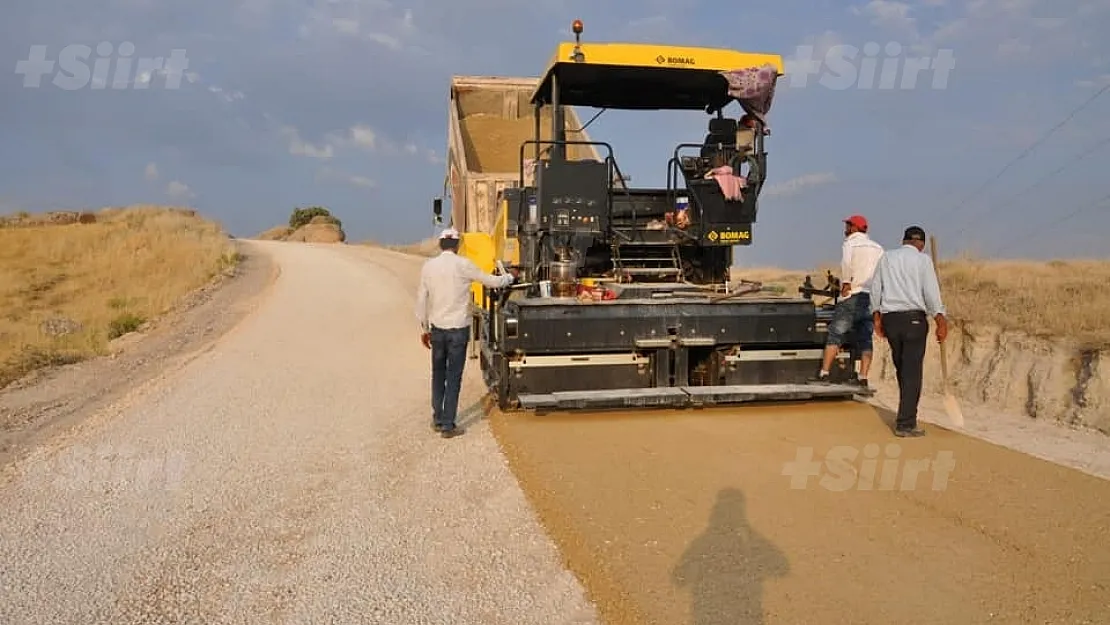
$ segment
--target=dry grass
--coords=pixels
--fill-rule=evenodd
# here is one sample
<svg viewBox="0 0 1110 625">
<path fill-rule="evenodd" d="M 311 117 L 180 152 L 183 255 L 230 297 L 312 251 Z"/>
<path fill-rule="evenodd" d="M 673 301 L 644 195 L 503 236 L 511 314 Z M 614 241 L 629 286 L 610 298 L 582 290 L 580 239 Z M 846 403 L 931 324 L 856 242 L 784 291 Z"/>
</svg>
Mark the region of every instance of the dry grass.
<svg viewBox="0 0 1110 625">
<path fill-rule="evenodd" d="M 995 261 L 962 259 L 941 262 L 939 267 L 944 299 L 952 319 L 969 324 L 987 325 L 1039 337 L 1072 339 L 1094 348 L 1110 347 L 1110 324 L 1103 315 L 1110 306 L 1110 292 L 1105 287 L 1110 281 L 1110 261 Z M 795 293 L 806 273 L 770 268 L 740 268 L 733 271 L 734 277 L 762 281 L 766 284 L 785 287 L 787 293 Z M 817 269 L 810 273 L 816 286 L 825 286 L 825 270 L 830 266 Z"/>
<path fill-rule="evenodd" d="M 964 260 L 941 263 L 940 270 L 947 303 L 958 318 L 971 320 L 977 323 L 1018 330 L 1034 336 L 1067 337 L 1098 348 L 1110 346 L 1110 325 L 1105 316 L 1110 304 L 1110 292 L 1106 288 L 1110 281 L 1110 261 L 1061 261 L 1041 262 Z"/>
<path fill-rule="evenodd" d="M 194 211 L 153 206 L 138 206 L 121 209 L 104 209 L 95 213 L 95 222 L 43 225 L 42 220 L 22 215 L 0 227 L 0 388 L 40 367 L 76 361 L 105 352 L 109 341 L 168 311 L 186 295 L 209 282 L 222 271 L 239 260 L 234 248 L 220 226 L 195 215 Z"/>
</svg>

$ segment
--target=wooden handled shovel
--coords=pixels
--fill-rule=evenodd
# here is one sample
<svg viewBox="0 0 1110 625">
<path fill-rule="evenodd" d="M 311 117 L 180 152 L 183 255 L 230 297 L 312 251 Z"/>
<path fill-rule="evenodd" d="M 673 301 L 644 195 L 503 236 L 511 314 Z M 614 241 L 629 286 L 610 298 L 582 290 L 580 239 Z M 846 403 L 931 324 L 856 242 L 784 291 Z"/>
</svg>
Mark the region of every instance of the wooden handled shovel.
<svg viewBox="0 0 1110 625">
<path fill-rule="evenodd" d="M 964 417 L 957 399 L 952 392 L 949 380 L 946 346 L 945 341 L 939 344 L 942 379 L 944 390 L 944 409 L 950 421 L 958 427 L 964 427 Z M 939 272 L 938 255 L 935 236 L 930 235 L 930 251 L 939 284 L 940 280 Z"/>
</svg>

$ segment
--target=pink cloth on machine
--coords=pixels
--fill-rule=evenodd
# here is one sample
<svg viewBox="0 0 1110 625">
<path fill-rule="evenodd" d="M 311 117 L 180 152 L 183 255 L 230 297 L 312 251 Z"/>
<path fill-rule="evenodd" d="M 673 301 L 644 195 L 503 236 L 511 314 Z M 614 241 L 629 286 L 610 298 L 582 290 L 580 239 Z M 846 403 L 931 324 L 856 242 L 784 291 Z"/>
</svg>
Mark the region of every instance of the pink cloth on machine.
<svg viewBox="0 0 1110 625">
<path fill-rule="evenodd" d="M 711 170 L 706 177 L 711 177 L 716 180 L 726 200 L 742 200 L 742 189 L 746 188 L 746 178 L 735 175 L 732 166 L 724 165 Z"/>
<path fill-rule="evenodd" d="M 766 126 L 767 121 L 766 117 L 771 108 L 775 93 L 778 77 L 778 72 L 775 66 L 767 64 L 757 67 L 752 67 L 722 72 L 728 83 L 728 94 L 737 99 L 743 109 L 758 118 L 764 125 L 764 134 L 769 134 L 769 130 Z"/>
</svg>

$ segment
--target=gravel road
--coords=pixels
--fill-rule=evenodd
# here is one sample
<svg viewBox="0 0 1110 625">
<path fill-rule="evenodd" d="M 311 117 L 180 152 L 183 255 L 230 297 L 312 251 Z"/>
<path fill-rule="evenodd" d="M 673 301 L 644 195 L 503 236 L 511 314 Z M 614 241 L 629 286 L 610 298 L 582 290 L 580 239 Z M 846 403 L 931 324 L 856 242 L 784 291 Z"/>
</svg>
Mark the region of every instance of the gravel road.
<svg viewBox="0 0 1110 625">
<path fill-rule="evenodd" d="M 472 364 L 462 404 L 471 429 L 464 437 L 445 441 L 430 432 L 428 353 L 419 345 L 411 312 L 413 279 L 420 260 L 352 247 L 249 242 L 251 249 L 271 254 L 281 272 L 260 308 L 185 367 L 83 420 L 6 469 L 0 493 L 0 624 L 23 624 L 238 623 L 529 624 L 597 623 L 595 611 L 532 515 L 476 406 L 479 390 Z"/>
</svg>

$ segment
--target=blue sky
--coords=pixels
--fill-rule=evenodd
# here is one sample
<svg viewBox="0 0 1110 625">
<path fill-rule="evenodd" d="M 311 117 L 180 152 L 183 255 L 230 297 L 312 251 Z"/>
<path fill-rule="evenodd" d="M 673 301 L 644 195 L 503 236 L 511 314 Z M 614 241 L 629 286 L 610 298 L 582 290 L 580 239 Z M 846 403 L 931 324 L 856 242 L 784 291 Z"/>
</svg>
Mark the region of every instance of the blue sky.
<svg viewBox="0 0 1110 625">
<path fill-rule="evenodd" d="M 430 235 L 430 198 L 442 191 L 448 85 L 451 74 L 536 75 L 577 17 L 586 23 L 586 40 L 652 42 L 778 52 L 791 60 L 769 118 L 770 188 L 765 192 L 753 247 L 738 251 L 738 263 L 804 267 L 837 258 L 842 218 L 858 211 L 872 219 L 872 236 L 892 247 L 904 227 L 914 222 L 937 234 L 943 253 L 1040 257 L 1103 256 L 1110 225 L 1110 202 L 1049 229 L 1041 228 L 1109 193 L 1110 144 L 1051 177 L 1070 158 L 1110 136 L 1110 94 L 1100 97 L 988 188 L 970 197 L 1024 149 L 1110 80 L 1110 3 L 1106 0 L 858 0 L 782 0 L 757 5 L 686 0 L 627 2 L 550 1 L 208 0 L 174 3 L 151 0 L 7 0 L 0 30 L 0 53 L 10 69 L 0 81 L 0 212 L 146 203 L 188 204 L 221 220 L 232 233 L 246 237 L 286 220 L 293 206 L 325 204 L 343 219 L 351 239 L 402 243 Z M 39 44 L 52 61 L 69 45 L 95 46 L 108 41 L 113 59 L 124 41 L 133 44 L 132 58 L 165 56 L 183 48 L 189 64 L 176 90 L 155 73 L 146 90 L 134 87 L 147 77 L 131 71 L 124 89 L 63 88 L 67 74 L 54 68 L 33 88 L 14 69 Z M 664 184 L 665 164 L 674 144 L 702 140 L 706 126 L 703 114 L 611 111 L 590 127 L 593 139 L 613 142 L 620 165 L 639 185 Z M 801 85 L 795 78 L 799 45 L 812 44 L 816 60 L 843 54 L 845 44 L 862 50 L 867 42 L 900 44 L 899 62 L 950 50 L 955 63 L 943 88 L 933 88 L 929 70 L 907 89 L 862 89 L 825 70 Z"/>
</svg>

